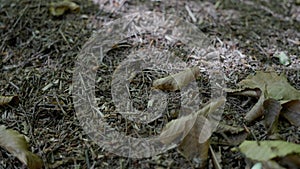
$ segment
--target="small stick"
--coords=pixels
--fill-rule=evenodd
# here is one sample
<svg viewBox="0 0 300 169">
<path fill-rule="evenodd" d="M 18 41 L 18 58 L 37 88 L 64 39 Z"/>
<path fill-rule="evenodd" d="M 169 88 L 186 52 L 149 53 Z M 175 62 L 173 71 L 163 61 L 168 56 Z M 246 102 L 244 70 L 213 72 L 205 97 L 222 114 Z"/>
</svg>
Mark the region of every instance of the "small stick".
<svg viewBox="0 0 300 169">
<path fill-rule="evenodd" d="M 194 23 L 197 21 L 196 17 L 195 16 L 190 9 L 188 5 L 185 5 L 185 7 L 189 15 Z"/>
</svg>

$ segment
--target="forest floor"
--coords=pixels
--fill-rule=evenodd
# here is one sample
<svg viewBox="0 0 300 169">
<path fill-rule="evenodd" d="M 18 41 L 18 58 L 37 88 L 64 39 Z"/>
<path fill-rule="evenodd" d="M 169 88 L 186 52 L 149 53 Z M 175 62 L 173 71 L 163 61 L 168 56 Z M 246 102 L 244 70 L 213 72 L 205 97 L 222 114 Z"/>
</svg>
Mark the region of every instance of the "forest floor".
<svg viewBox="0 0 300 169">
<path fill-rule="evenodd" d="M 88 136 L 80 124 L 75 112 L 72 98 L 73 78 L 75 63 L 83 46 L 97 30 L 102 28 L 106 24 L 133 12 L 148 11 L 161 12 L 167 14 L 174 14 L 195 25 L 209 38 L 211 43 L 222 53 L 226 85 L 232 87 L 248 75 L 254 73 L 258 70 L 265 70 L 271 67 L 277 71 L 286 75 L 289 83 L 300 91 L 300 6 L 298 2 L 292 0 L 282 1 L 261 0 L 225 1 L 212 0 L 208 1 L 185 1 L 181 0 L 161 1 L 118 1 L 111 3 L 107 0 L 90 1 L 82 0 L 74 0 L 80 7 L 80 11 L 67 13 L 60 16 L 53 16 L 49 11 L 50 1 L 34 0 L 0 0 L 0 95 L 19 95 L 20 103 L 17 107 L 0 108 L 0 124 L 16 130 L 28 137 L 31 150 L 42 158 L 46 168 L 154 168 L 158 169 L 167 168 L 197 168 L 197 162 L 188 160 L 175 148 L 153 157 L 138 159 L 117 156 L 101 147 Z M 221 121 L 229 125 L 242 127 L 246 126 L 252 131 L 246 139 L 253 140 L 268 140 L 267 132 L 260 120 L 248 125 L 243 118 L 245 113 L 249 111 L 256 102 L 255 98 L 249 101 L 247 97 L 237 97 L 227 96 L 227 100 L 224 113 Z M 99 104 L 100 110 L 109 115 L 113 109 L 110 85 L 113 72 L 126 54 L 126 49 L 116 47 L 104 61 L 108 67 L 98 70 L 97 75 L 102 78 L 97 82 L 96 96 L 103 99 Z M 156 135 L 165 124 L 178 116 L 176 113 L 180 107 L 178 100 L 178 93 L 174 92 L 173 97 L 173 102 L 169 103 L 166 113 L 156 124 L 152 123 L 148 126 L 125 122 L 124 118 L 116 113 L 109 123 L 121 130 L 126 130 L 128 135 L 139 136 L 151 136 L 150 129 L 157 128 Z M 136 108 L 142 110 L 147 106 L 146 94 L 153 80 L 159 77 L 164 77 L 168 72 L 161 73 L 149 70 L 142 75 L 137 75 L 130 89 Z M 224 169 L 239 169 L 248 166 L 242 153 L 230 151 L 234 145 L 223 145 L 216 142 L 212 146 L 220 158 L 220 163 Z M 279 124 L 280 139 L 300 144 L 300 129 L 283 120 Z M 24 168 L 21 162 L 3 149 L 0 149 L 0 169 Z M 210 98 L 210 88 L 208 76 L 204 76 L 197 80 L 202 98 L 201 103 L 205 104 Z M 290 60 L 290 64 L 283 66 L 275 56 L 282 51 Z M 194 65 L 201 61 L 197 58 L 189 58 L 181 55 L 181 59 Z M 212 168 L 212 162 L 210 157 L 207 168 Z M 213 135 L 217 138 L 223 136 Z M 144 81 L 144 74 L 147 80 Z"/>
</svg>

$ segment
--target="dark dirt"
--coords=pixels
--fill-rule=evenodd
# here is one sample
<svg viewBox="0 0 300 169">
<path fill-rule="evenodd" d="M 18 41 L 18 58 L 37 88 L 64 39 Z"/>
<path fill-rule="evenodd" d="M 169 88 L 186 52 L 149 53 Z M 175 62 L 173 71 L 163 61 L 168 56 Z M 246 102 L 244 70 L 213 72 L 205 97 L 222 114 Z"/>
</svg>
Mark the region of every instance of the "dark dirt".
<svg viewBox="0 0 300 169">
<path fill-rule="evenodd" d="M 282 1 L 261 0 L 249 1 L 203 1 L 199 2 L 191 1 L 177 1 L 173 0 L 166 3 L 162 1 L 129 1 L 119 5 L 116 1 L 112 6 L 107 0 L 99 0 L 100 6 L 89 1 L 79 0 L 73 1 L 79 4 L 81 9 L 79 13 L 68 13 L 58 17 L 51 16 L 49 12 L 49 1 L 33 0 L 0 0 L 0 95 L 19 95 L 20 103 L 18 107 L 0 108 L 1 119 L 0 123 L 20 132 L 29 138 L 31 151 L 40 156 L 44 162 L 46 168 L 154 168 L 158 169 L 167 168 L 197 168 L 197 161 L 188 161 L 176 148 L 151 158 L 139 159 L 133 159 L 116 156 L 100 147 L 87 136 L 84 132 L 77 119 L 72 101 L 72 79 L 75 61 L 82 47 L 92 34 L 106 23 L 130 13 L 141 10 L 147 10 L 175 14 L 191 22 L 193 22 L 184 5 L 189 5 L 197 20 L 194 24 L 211 39 L 211 43 L 225 50 L 224 61 L 224 71 L 227 77 L 226 85 L 232 87 L 243 78 L 257 70 L 264 70 L 268 67 L 272 67 L 279 72 L 285 72 L 291 85 L 300 90 L 299 52 L 300 48 L 300 7 L 294 0 Z M 125 56 L 129 49 L 117 48 L 109 53 L 110 59 L 104 61 L 108 67 L 97 72 L 101 77 L 96 92 L 96 96 L 102 96 L 103 100 L 99 102 L 99 107 L 105 103 L 110 103 L 103 107 L 102 111 L 106 114 L 107 122 L 134 137 L 139 137 L 159 134 L 163 126 L 168 122 L 178 117 L 179 101 L 179 92 L 170 92 L 168 110 L 164 116 L 147 125 L 140 125 L 133 123 L 126 123 L 120 114 L 111 114 L 115 108 L 111 100 L 110 79 L 114 70 L 122 59 L 121 55 Z M 246 124 L 242 117 L 255 103 L 254 99 L 244 106 L 240 106 L 249 98 L 228 96 L 222 122 L 229 125 L 242 127 L 246 125 L 252 132 L 247 139 L 253 139 L 264 140 L 268 139 L 267 132 L 260 119 L 251 124 Z M 134 106 L 141 111 L 147 106 L 147 92 L 150 88 L 153 80 L 163 77 L 169 72 L 160 72 L 152 70 L 144 70 L 131 81 L 130 88 Z M 226 169 L 238 168 L 246 168 L 245 157 L 240 152 L 231 152 L 232 145 L 214 143 L 212 147 L 220 155 L 222 167 Z M 279 133 L 281 139 L 300 144 L 300 129 L 283 120 L 279 123 Z M 17 159 L 3 149 L 0 149 L 0 168 L 26 168 Z M 209 80 L 203 71 L 204 76 L 197 79 L 203 104 L 209 100 L 210 92 Z M 290 57 L 292 63 L 288 66 L 283 66 L 272 56 L 278 51 L 285 51 Z M 239 50 L 245 58 L 239 58 L 240 54 L 227 56 L 226 54 Z M 178 50 L 178 56 L 185 52 L 175 46 L 172 50 Z M 186 58 L 181 58 L 189 63 L 194 61 Z M 208 168 L 213 168 L 209 157 Z M 214 135 L 214 138 L 222 138 L 222 135 Z"/>
</svg>

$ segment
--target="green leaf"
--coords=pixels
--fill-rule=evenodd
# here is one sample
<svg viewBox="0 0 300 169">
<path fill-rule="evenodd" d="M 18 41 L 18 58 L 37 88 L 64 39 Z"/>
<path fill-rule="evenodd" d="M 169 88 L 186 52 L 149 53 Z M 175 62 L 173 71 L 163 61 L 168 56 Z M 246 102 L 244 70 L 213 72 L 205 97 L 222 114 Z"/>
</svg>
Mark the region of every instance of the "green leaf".
<svg viewBox="0 0 300 169">
<path fill-rule="evenodd" d="M 238 83 L 238 87 L 239 86 L 243 89 L 248 89 L 246 88 L 253 89 L 258 88 L 265 94 L 265 98 L 267 99 L 271 98 L 281 102 L 282 103 L 288 102 L 288 101 L 292 100 L 296 100 L 300 99 L 300 91 L 299 91 L 289 84 L 286 78 L 283 74 L 279 76 L 278 76 L 276 72 L 265 72 L 259 71 L 254 75 L 250 75 L 244 80 Z"/>
<path fill-rule="evenodd" d="M 285 65 L 286 66 L 290 64 L 290 60 L 288 56 L 283 52 L 279 52 L 279 53 L 274 54 L 274 57 L 279 59 L 280 64 Z"/>
<path fill-rule="evenodd" d="M 283 141 L 278 140 L 274 141 L 261 141 L 260 140 L 259 145 L 257 141 L 249 141 L 245 140 L 239 147 L 240 151 L 248 158 L 259 161 L 266 161 L 272 159 L 276 157 L 283 157 L 293 153 L 300 154 L 300 145 Z"/>
</svg>

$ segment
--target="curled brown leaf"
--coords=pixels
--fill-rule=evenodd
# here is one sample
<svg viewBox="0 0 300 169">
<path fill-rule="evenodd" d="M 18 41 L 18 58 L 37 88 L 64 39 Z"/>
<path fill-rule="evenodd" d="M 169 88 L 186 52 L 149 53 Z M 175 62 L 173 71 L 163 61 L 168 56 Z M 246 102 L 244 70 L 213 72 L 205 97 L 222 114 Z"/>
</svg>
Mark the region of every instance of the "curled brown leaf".
<svg viewBox="0 0 300 169">
<path fill-rule="evenodd" d="M 198 76 L 200 72 L 198 67 L 193 67 L 195 68 L 190 68 L 176 74 L 171 75 L 164 78 L 158 79 L 153 82 L 153 88 L 168 91 L 174 91 L 179 90 L 183 87 L 188 85 L 190 82 L 195 81 L 196 77 Z"/>
</svg>

